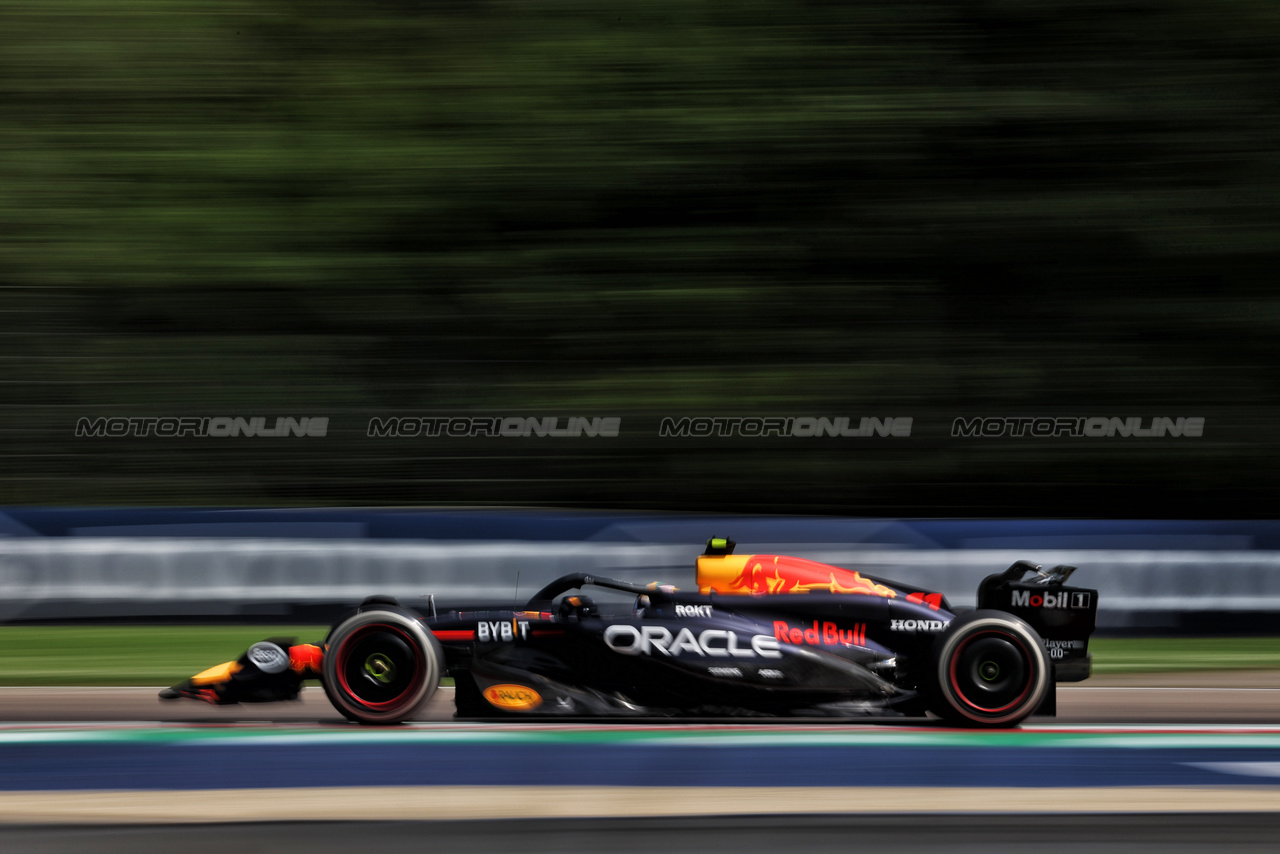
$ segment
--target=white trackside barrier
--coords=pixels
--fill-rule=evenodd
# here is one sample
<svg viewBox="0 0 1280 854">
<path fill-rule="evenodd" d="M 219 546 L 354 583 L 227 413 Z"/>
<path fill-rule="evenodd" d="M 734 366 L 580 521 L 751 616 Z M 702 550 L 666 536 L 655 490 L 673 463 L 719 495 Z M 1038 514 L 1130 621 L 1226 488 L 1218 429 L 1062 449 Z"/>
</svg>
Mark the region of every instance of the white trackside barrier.
<svg viewBox="0 0 1280 854">
<path fill-rule="evenodd" d="M 497 606 L 523 602 L 547 582 L 566 573 L 582 572 L 644 583 L 656 581 L 692 590 L 698 544 L 634 544 L 562 542 L 440 542 L 231 539 L 0 538 L 0 621 L 41 616 L 218 615 L 252 613 L 256 603 L 355 603 L 374 593 L 391 594 L 414 606 L 424 607 L 422 596 L 433 593 L 438 607 L 483 603 Z M 1063 563 L 1080 567 L 1069 583 L 1099 589 L 1099 624 L 1112 627 L 1160 625 L 1167 615 L 1188 612 L 1277 612 L 1280 627 L 1280 551 L 1171 551 L 987 549 L 949 550 L 853 548 L 793 544 L 740 546 L 738 552 L 791 554 L 883 576 L 923 589 L 942 591 L 955 607 L 973 607 L 979 581 L 1023 558 L 1048 566 Z"/>
<path fill-rule="evenodd" d="M 693 584 L 692 554 L 697 548 L 623 544 L 490 542 L 458 543 L 388 542 L 384 541 L 74 538 L 0 540 L 0 620 L 21 619 L 37 607 L 42 618 L 91 615 L 128 616 L 130 605 L 137 605 L 139 614 L 156 615 L 161 602 L 174 616 L 242 613 L 255 603 L 355 603 L 372 594 L 390 594 L 415 607 L 424 604 L 419 598 L 433 593 L 439 606 L 486 603 L 499 606 L 526 600 L 547 582 L 565 573 L 588 572 L 642 582 L 672 574 L 665 569 L 684 562 L 689 568 L 679 580 L 684 587 Z"/>
</svg>

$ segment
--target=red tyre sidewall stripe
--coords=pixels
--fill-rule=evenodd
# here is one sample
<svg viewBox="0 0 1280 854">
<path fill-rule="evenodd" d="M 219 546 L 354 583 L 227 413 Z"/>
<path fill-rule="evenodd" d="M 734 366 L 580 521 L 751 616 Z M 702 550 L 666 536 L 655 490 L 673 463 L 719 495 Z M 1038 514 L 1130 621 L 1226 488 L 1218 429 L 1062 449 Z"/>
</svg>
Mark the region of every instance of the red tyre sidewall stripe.
<svg viewBox="0 0 1280 854">
<path fill-rule="evenodd" d="M 400 636 L 413 648 L 420 646 L 418 641 L 399 627 L 384 623 L 373 623 L 360 627 L 345 639 L 338 651 L 336 671 L 340 685 L 346 695 L 355 703 L 365 708 L 382 711 L 394 711 L 397 704 L 402 703 L 405 697 L 415 692 L 415 688 L 424 675 L 422 655 L 415 655 L 415 666 L 414 677 L 403 692 L 390 700 L 381 702 L 371 702 L 360 699 L 349 685 L 346 674 L 346 669 L 352 644 L 358 639 L 376 630 L 389 631 Z"/>
<path fill-rule="evenodd" d="M 958 699 L 984 715 L 997 715 L 1016 706 L 1024 700 L 1031 690 L 1032 685 L 1035 681 L 1034 663 L 1021 639 L 1006 631 L 995 629 L 988 629 L 966 638 L 951 656 L 948 668 L 952 690 Z M 989 635 L 998 635 L 1013 640 L 1025 656 L 1029 666 L 1030 676 L 1021 694 L 1011 703 L 995 709 L 984 708 L 971 701 L 960 689 L 957 678 L 957 662 L 964 648 L 974 640 Z"/>
</svg>

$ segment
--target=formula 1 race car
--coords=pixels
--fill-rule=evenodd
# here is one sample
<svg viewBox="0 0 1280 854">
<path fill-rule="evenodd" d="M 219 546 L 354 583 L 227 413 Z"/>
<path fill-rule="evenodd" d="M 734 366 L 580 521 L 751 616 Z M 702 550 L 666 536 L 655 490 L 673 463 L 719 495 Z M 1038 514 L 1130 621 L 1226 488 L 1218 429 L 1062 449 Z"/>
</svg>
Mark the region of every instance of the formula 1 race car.
<svg viewBox="0 0 1280 854">
<path fill-rule="evenodd" d="M 959 725 L 1010 728 L 1032 714 L 1055 714 L 1055 683 L 1084 680 L 1092 670 L 1087 645 L 1096 623 L 1097 591 L 1063 585 L 1075 567 L 1046 569 L 1024 560 L 980 583 L 976 610 L 958 616 L 943 595 L 800 558 L 770 555 L 735 555 L 733 541 L 713 537 L 697 561 L 697 592 L 578 574 L 563 576 L 542 589 L 521 609 L 418 614 L 389 597 L 371 597 L 333 627 L 322 644 L 301 644 L 279 637 L 255 644 L 237 660 L 219 665 L 161 693 L 163 699 L 187 697 L 218 704 L 295 699 L 305 679 L 319 679 L 334 707 L 351 721 L 385 725 L 411 719 L 447 674 L 455 680 L 457 717 L 485 719 L 522 716 L 615 717 L 936 715 Z M 616 590 L 634 597 L 634 606 L 620 615 L 603 614 L 585 590 Z"/>
</svg>

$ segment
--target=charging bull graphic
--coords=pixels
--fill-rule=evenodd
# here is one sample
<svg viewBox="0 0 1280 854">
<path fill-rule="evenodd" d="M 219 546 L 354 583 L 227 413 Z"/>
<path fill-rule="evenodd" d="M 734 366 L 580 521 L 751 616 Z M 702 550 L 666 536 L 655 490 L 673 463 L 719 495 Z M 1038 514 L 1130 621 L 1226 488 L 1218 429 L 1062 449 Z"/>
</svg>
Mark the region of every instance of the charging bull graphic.
<svg viewBox="0 0 1280 854">
<path fill-rule="evenodd" d="M 862 577 L 858 572 L 801 558 L 775 555 L 700 556 L 697 566 L 697 578 L 700 592 L 705 593 L 760 595 L 765 594 L 805 593 L 813 591 L 850 594 L 861 594 L 891 598 L 897 597 L 893 589 Z"/>
</svg>

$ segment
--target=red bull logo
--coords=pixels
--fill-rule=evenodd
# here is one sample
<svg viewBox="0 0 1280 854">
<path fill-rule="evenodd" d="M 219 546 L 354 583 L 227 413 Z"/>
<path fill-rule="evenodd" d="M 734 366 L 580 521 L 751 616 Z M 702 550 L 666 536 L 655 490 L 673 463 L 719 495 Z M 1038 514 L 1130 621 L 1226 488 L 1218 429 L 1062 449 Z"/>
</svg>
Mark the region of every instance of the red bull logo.
<svg viewBox="0 0 1280 854">
<path fill-rule="evenodd" d="M 708 593 L 757 595 L 820 592 L 869 595 L 891 598 L 897 597 L 895 591 L 861 576 L 858 572 L 795 557 L 767 555 L 729 556 L 703 556 L 698 559 L 698 582 L 701 592 Z"/>
<path fill-rule="evenodd" d="M 795 645 L 824 646 L 866 646 L 866 627 L 864 623 L 858 623 L 848 629 L 841 628 L 834 622 L 821 622 L 814 620 L 811 626 L 793 626 L 784 621 L 773 621 L 774 635 L 778 641 Z"/>
</svg>

